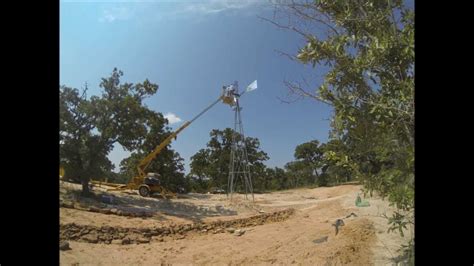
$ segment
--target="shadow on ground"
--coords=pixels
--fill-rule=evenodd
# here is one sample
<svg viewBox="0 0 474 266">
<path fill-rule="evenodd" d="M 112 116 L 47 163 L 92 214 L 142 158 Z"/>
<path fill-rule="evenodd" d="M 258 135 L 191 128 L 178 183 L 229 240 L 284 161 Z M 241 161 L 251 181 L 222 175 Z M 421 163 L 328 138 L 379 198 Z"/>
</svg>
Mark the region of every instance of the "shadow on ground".
<svg viewBox="0 0 474 266">
<path fill-rule="evenodd" d="M 238 215 L 237 211 L 226 208 L 218 204 L 212 205 L 198 205 L 172 199 L 164 199 L 158 195 L 153 197 L 145 198 L 139 196 L 132 193 L 114 193 L 92 190 L 92 194 L 88 197 L 81 196 L 80 190 L 73 190 L 67 189 L 61 191 L 60 196 L 62 201 L 70 201 L 78 203 L 82 206 L 89 207 L 115 209 L 130 213 L 146 213 L 150 219 L 156 219 L 160 221 L 167 220 L 163 215 L 177 217 L 194 222 L 202 222 L 204 218 L 213 217 Z M 198 199 L 209 199 L 211 195 L 191 193 L 186 195 L 181 195 L 177 198 Z"/>
</svg>

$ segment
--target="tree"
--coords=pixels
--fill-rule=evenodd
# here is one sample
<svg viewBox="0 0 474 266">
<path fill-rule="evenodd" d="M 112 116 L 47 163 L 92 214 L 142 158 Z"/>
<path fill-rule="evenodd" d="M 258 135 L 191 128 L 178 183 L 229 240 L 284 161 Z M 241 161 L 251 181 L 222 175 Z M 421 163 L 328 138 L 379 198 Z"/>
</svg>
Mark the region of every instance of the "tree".
<svg viewBox="0 0 474 266">
<path fill-rule="evenodd" d="M 103 78 L 100 86 L 103 90 L 101 96 L 94 96 L 87 98 L 87 86 L 79 96 L 79 90 L 60 85 L 60 153 L 61 163 L 64 164 L 67 176 L 72 176 L 81 180 L 83 196 L 89 194 L 88 184 L 91 177 L 99 178 L 112 169 L 112 164 L 107 158 L 108 153 L 113 149 L 115 142 L 121 145 L 130 152 L 140 146 L 147 133 L 146 121 L 149 111 L 143 103 L 144 99 L 154 94 L 158 89 L 158 85 L 153 84 L 146 80 L 142 83 L 134 84 L 128 83 L 120 84 L 120 77 L 124 74 L 115 68 L 109 78 Z"/>
<path fill-rule="evenodd" d="M 191 161 L 190 166 L 191 170 L 188 178 L 194 186 L 193 186 L 195 190 L 203 192 L 210 189 L 211 187 L 210 179 L 210 175 L 209 171 L 211 162 L 209 161 L 211 151 L 208 149 L 201 149 L 195 154 L 191 157 Z"/>
<path fill-rule="evenodd" d="M 353 163 L 349 161 L 347 146 L 341 141 L 336 139 L 332 139 L 320 147 L 323 151 L 322 164 L 322 175 L 323 177 L 320 183 L 331 184 L 338 184 L 343 181 L 347 182 L 352 180 L 354 178 Z"/>
<path fill-rule="evenodd" d="M 288 176 L 291 186 L 295 188 L 309 184 L 309 180 L 311 180 L 313 175 L 313 171 L 312 167 L 305 162 L 303 161 L 294 161 L 287 163 L 285 166 L 286 171 L 286 175 Z"/>
<path fill-rule="evenodd" d="M 88 194 L 88 181 L 91 176 L 101 176 L 112 168 L 112 164 L 107 158 L 107 154 L 112 148 L 110 144 L 91 131 L 96 128 L 94 118 L 92 114 L 93 105 L 86 98 L 86 87 L 80 96 L 78 90 L 62 86 L 60 89 L 60 163 L 65 167 L 65 178 L 72 179 L 76 181 L 82 182 L 84 195 Z"/>
<path fill-rule="evenodd" d="M 274 172 L 273 183 L 278 186 L 279 191 L 280 190 L 287 189 L 290 187 L 289 183 L 288 176 L 284 169 L 277 167 L 275 167 Z"/>
<path fill-rule="evenodd" d="M 298 160 L 302 161 L 308 167 L 311 172 L 311 176 L 316 176 L 312 182 L 312 183 L 316 183 L 317 179 L 319 179 L 319 173 L 320 169 L 323 165 L 323 156 L 324 152 L 318 140 L 315 140 L 298 145 L 295 150 L 294 157 Z M 307 182 L 310 183 L 310 180 Z"/>
<path fill-rule="evenodd" d="M 191 169 L 190 174 L 196 176 L 202 180 L 210 179 L 210 184 L 213 186 L 221 187 L 227 184 L 229 170 L 232 139 L 234 132 L 230 127 L 223 130 L 213 129 L 210 133 L 211 140 L 207 144 L 207 148 L 199 150 L 196 154 L 191 157 Z M 263 173 L 265 168 L 263 162 L 269 159 L 268 155 L 260 149 L 260 141 L 256 138 L 246 137 L 245 140 L 251 173 L 253 178 L 257 177 L 257 180 Z M 237 139 L 241 139 L 242 135 L 237 135 Z"/>
<path fill-rule="evenodd" d="M 280 190 L 287 189 L 290 187 L 289 180 L 287 174 L 284 169 L 278 167 L 272 168 L 266 167 L 264 173 L 265 178 L 264 183 L 264 189 L 267 190 Z"/>
<path fill-rule="evenodd" d="M 404 213 L 389 221 L 402 232 L 402 227 L 407 223 L 414 223 L 412 212 L 414 203 L 414 10 L 406 7 L 402 0 L 364 0 L 352 1 L 320 0 L 318 1 L 292 1 L 277 5 L 277 10 L 286 15 L 285 24 L 266 19 L 279 27 L 293 30 L 305 39 L 306 45 L 300 49 L 296 56 L 285 54 L 291 58 L 324 71 L 324 81 L 313 91 L 306 89 L 310 85 L 305 81 L 303 85 L 298 82 L 286 82 L 290 92 L 297 96 L 311 98 L 330 105 L 334 110 L 332 125 L 331 139 L 341 141 L 346 147 L 344 152 L 327 151 L 327 157 L 337 165 L 344 166 L 360 179 L 368 193 L 375 191 L 386 197 Z"/>
</svg>

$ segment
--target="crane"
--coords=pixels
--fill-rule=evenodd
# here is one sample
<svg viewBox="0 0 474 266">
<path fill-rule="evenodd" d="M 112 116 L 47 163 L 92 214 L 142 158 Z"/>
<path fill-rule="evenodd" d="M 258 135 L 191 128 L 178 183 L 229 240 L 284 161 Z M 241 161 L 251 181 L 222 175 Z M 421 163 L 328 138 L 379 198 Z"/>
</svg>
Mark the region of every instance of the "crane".
<svg viewBox="0 0 474 266">
<path fill-rule="evenodd" d="M 177 138 L 177 135 L 190 125 L 193 122 L 200 117 L 220 101 L 229 105 L 234 106 L 237 100 L 235 95 L 240 96 L 249 91 L 255 90 L 257 85 L 256 81 L 249 85 L 245 91 L 239 95 L 236 92 L 236 84 L 229 86 L 223 86 L 221 96 L 212 103 L 192 119 L 186 122 L 175 131 L 171 133 L 168 137 L 155 147 L 155 149 L 143 158 L 137 165 L 138 175 L 132 178 L 129 183 L 125 185 L 98 181 L 90 181 L 95 185 L 106 185 L 112 187 L 114 187 L 108 191 L 117 190 L 137 190 L 141 196 L 146 197 L 155 192 L 159 192 L 166 199 L 168 196 L 175 197 L 176 194 L 170 191 L 161 185 L 160 176 L 159 174 L 145 171 L 151 163 L 172 140 Z"/>
<path fill-rule="evenodd" d="M 149 165 L 172 140 L 176 139 L 177 135 L 181 132 L 197 119 L 210 109 L 220 101 L 225 99 L 226 95 L 223 93 L 220 97 L 202 111 L 192 119 L 186 122 L 175 131 L 170 134 L 167 138 L 157 145 L 155 149 L 141 160 L 137 166 L 138 174 L 137 176 L 133 177 L 131 181 L 126 185 L 116 186 L 116 188 L 111 190 L 122 190 L 126 189 L 137 190 L 141 196 L 146 197 L 155 192 L 159 192 L 161 196 L 165 198 L 170 196 L 173 197 L 177 194 L 170 191 L 161 185 L 160 179 L 160 175 L 156 173 L 147 173 L 146 170 Z"/>
</svg>

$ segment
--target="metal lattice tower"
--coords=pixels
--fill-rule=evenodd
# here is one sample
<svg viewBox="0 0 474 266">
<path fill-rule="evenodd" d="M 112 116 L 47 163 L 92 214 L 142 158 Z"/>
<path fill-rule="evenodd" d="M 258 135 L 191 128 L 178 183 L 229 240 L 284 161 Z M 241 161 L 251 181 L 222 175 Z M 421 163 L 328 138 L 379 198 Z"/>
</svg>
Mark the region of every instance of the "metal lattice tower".
<svg viewBox="0 0 474 266">
<path fill-rule="evenodd" d="M 254 200 L 253 189 L 248 157 L 245 141 L 245 137 L 242 123 L 241 112 L 242 109 L 239 104 L 239 95 L 235 93 L 233 109 L 234 111 L 234 130 L 232 138 L 232 141 L 228 182 L 227 196 L 232 200 L 232 197 L 239 183 L 242 185 L 245 193 L 245 198 L 248 199 L 248 194 L 252 194 L 252 200 Z"/>
</svg>

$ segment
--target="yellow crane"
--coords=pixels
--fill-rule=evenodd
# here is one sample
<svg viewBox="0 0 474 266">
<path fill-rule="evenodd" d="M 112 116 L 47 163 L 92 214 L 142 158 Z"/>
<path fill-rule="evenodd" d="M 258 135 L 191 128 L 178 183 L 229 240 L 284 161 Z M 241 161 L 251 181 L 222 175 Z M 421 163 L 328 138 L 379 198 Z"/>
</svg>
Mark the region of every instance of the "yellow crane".
<svg viewBox="0 0 474 266">
<path fill-rule="evenodd" d="M 234 87 L 232 86 L 223 86 L 223 90 L 221 96 L 192 119 L 186 122 L 174 132 L 173 132 L 150 153 L 140 161 L 137 167 L 138 175 L 132 178 L 132 179 L 127 185 L 112 183 L 108 183 L 107 180 L 103 181 L 91 181 L 92 184 L 97 185 L 106 185 L 114 188 L 108 190 L 125 190 L 129 189 L 138 191 L 140 195 L 145 197 L 150 195 L 151 193 L 158 192 L 164 197 L 174 197 L 176 194 L 170 191 L 161 185 L 159 174 L 150 172 L 147 174 L 146 169 L 161 151 L 171 142 L 173 138 L 176 139 L 177 135 L 221 100 L 226 104 L 234 107 L 236 100 L 235 96 L 237 95 Z M 242 93 L 256 89 L 256 80 Z M 64 168 L 60 166 L 60 179 L 64 174 Z"/>
<path fill-rule="evenodd" d="M 147 173 L 146 170 L 149 165 L 164 148 L 174 139 L 176 139 L 177 135 L 221 100 L 224 100 L 227 96 L 224 92 L 219 98 L 193 118 L 192 120 L 186 122 L 175 131 L 173 132 L 150 153 L 140 161 L 137 167 L 138 175 L 132 178 L 132 180 L 126 185 L 120 185 L 111 183 L 97 182 L 92 182 L 95 184 L 103 184 L 116 187 L 109 190 L 127 190 L 125 189 L 137 190 L 141 196 L 146 197 L 152 193 L 159 192 L 162 197 L 176 197 L 175 193 L 170 191 L 161 185 L 159 174 L 151 172 Z"/>
</svg>

